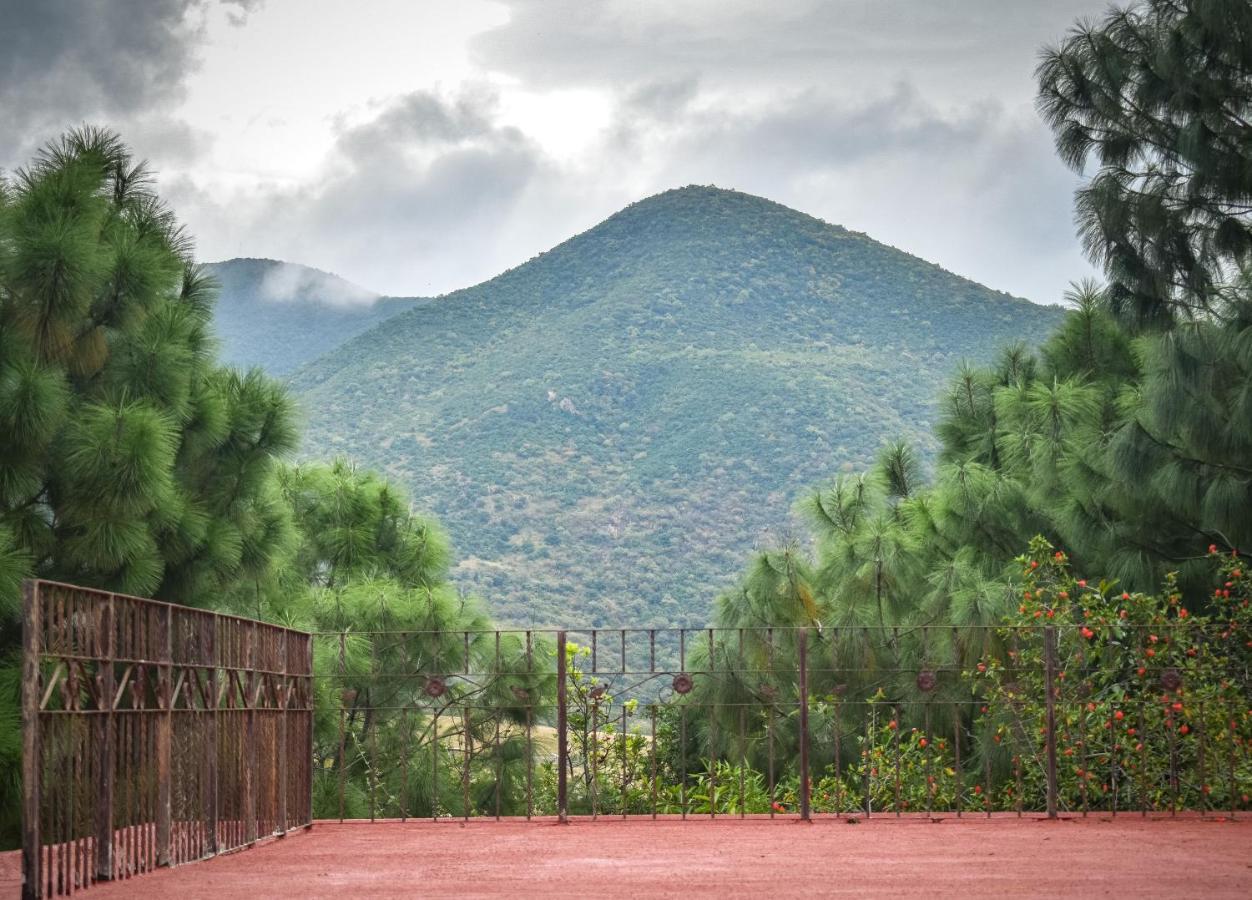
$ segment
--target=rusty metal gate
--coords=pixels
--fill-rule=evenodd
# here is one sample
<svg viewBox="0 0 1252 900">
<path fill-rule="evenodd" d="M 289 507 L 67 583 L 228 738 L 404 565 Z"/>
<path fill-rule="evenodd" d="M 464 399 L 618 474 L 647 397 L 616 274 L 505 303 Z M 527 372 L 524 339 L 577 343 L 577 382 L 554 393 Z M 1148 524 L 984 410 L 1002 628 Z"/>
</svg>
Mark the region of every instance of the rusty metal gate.
<svg viewBox="0 0 1252 900">
<path fill-rule="evenodd" d="M 23 741 L 23 898 L 66 895 L 100 881 L 114 880 L 232 850 L 311 824 L 312 648 L 309 634 L 241 618 L 55 582 L 29 581 L 24 584 Z"/>
</svg>

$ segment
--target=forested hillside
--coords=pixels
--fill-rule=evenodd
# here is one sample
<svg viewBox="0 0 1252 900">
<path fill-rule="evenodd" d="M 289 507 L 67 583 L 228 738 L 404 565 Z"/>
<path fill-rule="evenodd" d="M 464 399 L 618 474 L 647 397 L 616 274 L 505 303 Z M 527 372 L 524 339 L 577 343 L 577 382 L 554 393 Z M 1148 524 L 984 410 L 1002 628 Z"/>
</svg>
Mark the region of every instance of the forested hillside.
<svg viewBox="0 0 1252 900">
<path fill-rule="evenodd" d="M 482 593 L 499 617 L 512 622 L 705 622 L 712 599 L 752 546 L 787 533 L 791 500 L 813 482 L 866 465 L 887 438 L 901 436 L 933 451 L 932 426 L 943 382 L 965 358 L 986 362 L 996 349 L 1023 336 L 1041 341 L 1060 320 L 1062 312 L 989 290 L 922 260 L 758 197 L 708 187 L 687 187 L 637 202 L 591 230 L 484 284 L 421 305 L 348 342 L 297 373 L 294 379 L 307 419 L 306 454 L 347 453 L 407 484 L 417 502 L 443 519 L 457 548 L 459 582 Z"/>
<path fill-rule="evenodd" d="M 381 298 L 334 275 L 309 267 L 271 260 L 244 258 L 209 264 L 204 267 L 220 285 L 213 322 L 223 362 L 240 367 L 260 365 L 271 375 L 282 376 L 389 317 L 413 306 L 417 301 L 407 298 Z"/>
</svg>

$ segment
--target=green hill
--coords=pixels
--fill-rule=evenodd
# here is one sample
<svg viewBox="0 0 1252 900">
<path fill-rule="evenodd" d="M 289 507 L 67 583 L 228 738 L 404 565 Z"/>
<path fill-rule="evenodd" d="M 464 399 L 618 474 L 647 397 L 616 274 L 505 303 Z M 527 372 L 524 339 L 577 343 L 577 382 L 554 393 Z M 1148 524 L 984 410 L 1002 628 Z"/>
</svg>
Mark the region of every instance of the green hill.
<svg viewBox="0 0 1252 900">
<path fill-rule="evenodd" d="M 712 596 L 740 570 L 753 543 L 786 536 L 791 503 L 801 490 L 844 469 L 863 468 L 886 438 L 906 436 L 930 453 L 937 394 L 961 357 L 985 361 L 1003 344 L 1024 336 L 1042 340 L 1063 312 L 995 292 L 905 253 L 758 197 L 713 188 L 687 187 L 639 201 L 587 232 L 483 284 L 423 303 L 342 345 L 294 375 L 309 423 L 304 452 L 319 457 L 343 451 L 409 485 L 416 502 L 437 514 L 451 531 L 459 556 L 458 580 L 489 598 L 498 617 L 511 623 L 704 623 Z"/>
<path fill-rule="evenodd" d="M 219 282 L 221 289 L 215 312 L 215 327 L 221 346 L 221 357 L 226 364 L 244 367 L 260 364 L 273 375 L 285 375 L 384 320 L 415 305 L 418 301 L 406 298 L 381 298 L 330 273 L 303 266 L 266 259 L 234 259 L 205 266 Z"/>
</svg>

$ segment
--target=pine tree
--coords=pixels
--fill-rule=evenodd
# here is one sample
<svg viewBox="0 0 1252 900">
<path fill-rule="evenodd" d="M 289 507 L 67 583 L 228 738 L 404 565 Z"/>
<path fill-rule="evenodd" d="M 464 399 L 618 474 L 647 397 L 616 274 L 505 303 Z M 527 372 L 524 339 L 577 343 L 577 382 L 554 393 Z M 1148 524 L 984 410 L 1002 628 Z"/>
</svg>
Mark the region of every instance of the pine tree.
<svg viewBox="0 0 1252 900">
<path fill-rule="evenodd" d="M 1039 109 L 1054 132 L 1059 156 L 1077 171 L 1094 161 L 1099 170 L 1077 194 L 1076 210 L 1086 250 L 1109 274 L 1109 302 L 1116 315 L 1135 325 L 1163 326 L 1178 320 L 1224 314 L 1220 287 L 1238 267 L 1252 262 L 1252 167 L 1247 163 L 1252 131 L 1252 7 L 1244 0 L 1144 0 L 1127 8 L 1111 10 L 1098 24 L 1079 24 L 1059 46 L 1045 50 L 1039 68 Z"/>
</svg>

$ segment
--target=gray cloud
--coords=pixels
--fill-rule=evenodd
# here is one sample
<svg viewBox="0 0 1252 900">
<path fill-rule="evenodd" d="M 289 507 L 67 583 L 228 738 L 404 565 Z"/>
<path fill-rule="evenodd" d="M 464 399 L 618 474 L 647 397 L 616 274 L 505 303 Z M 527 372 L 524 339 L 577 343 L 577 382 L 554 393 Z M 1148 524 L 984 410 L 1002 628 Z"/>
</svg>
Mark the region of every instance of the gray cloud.
<svg viewBox="0 0 1252 900">
<path fill-rule="evenodd" d="M 145 127 L 150 133 L 153 150 L 165 150 L 164 137 L 176 154 L 187 131 L 160 118 L 182 97 L 185 78 L 195 67 L 197 46 L 203 35 L 206 0 L 0 0 L 0 118 L 6 125 L 0 132 L 0 166 L 13 167 L 25 162 L 37 147 L 84 120 L 126 128 L 128 134 Z M 223 0 L 233 19 L 241 22 L 260 0 Z"/>
<path fill-rule="evenodd" d="M 189 209 L 216 208 L 205 232 L 230 231 L 234 246 L 213 245 L 214 255 L 258 254 L 305 262 L 349 273 L 353 280 L 387 292 L 435 293 L 482 281 L 571 236 L 644 195 L 688 183 L 711 183 L 757 193 L 893 244 L 984 283 L 1045 302 L 1055 301 L 1068 281 L 1089 271 L 1079 255 L 1069 218 L 1073 177 L 1053 156 L 1047 134 L 1032 114 L 1010 114 L 999 102 L 980 101 L 942 109 L 905 82 L 856 100 L 813 88 L 775 92 L 770 102 L 742 110 L 703 98 L 694 79 L 678 78 L 621 86 L 610 127 L 578 159 L 554 160 L 516 128 L 500 124 L 497 97 L 480 86 L 449 95 L 417 91 L 383 107 L 369 120 L 341 128 L 320 175 L 301 188 L 272 190 L 258 199 L 189 197 Z"/>
<path fill-rule="evenodd" d="M 778 84 L 793 76 L 864 91 L 881 81 L 925 73 L 927 80 L 955 90 L 973 88 L 986 79 L 996 80 L 987 86 L 1002 90 L 1007 72 L 1029 73 L 1040 43 L 1059 38 L 1076 17 L 1101 12 L 1108 0 L 946 0 L 940 3 L 901 0 L 773 0 L 767 3 L 734 4 L 716 0 L 676 3 L 669 0 L 504 0 L 512 15 L 505 25 L 477 37 L 472 46 L 482 65 L 513 74 L 534 85 L 551 86 L 575 83 L 615 84 L 639 78 L 641 73 L 653 78 L 699 72 L 730 84 Z"/>
<path fill-rule="evenodd" d="M 714 0 L 503 0 L 509 21 L 468 41 L 485 81 L 444 91 L 380 84 L 360 92 L 365 111 L 325 108 L 322 121 L 337 122 L 314 173 L 285 180 L 269 161 L 284 158 L 284 147 L 257 147 L 267 163 L 253 166 L 237 141 L 213 168 L 215 130 L 233 126 L 232 107 L 196 106 L 203 120 L 184 122 L 176 115 L 189 80 L 195 76 L 211 11 L 235 24 L 270 14 L 258 0 L 0 0 L 0 167 L 24 161 L 35 146 L 79 120 L 108 123 L 166 173 L 161 187 L 200 239 L 206 257 L 267 255 L 334 269 L 363 284 L 392 293 L 431 293 L 483 280 L 565 239 L 642 196 L 686 183 L 712 183 L 760 194 L 884 240 L 988 284 L 1045 301 L 1055 299 L 1066 281 L 1089 271 L 1076 249 L 1069 207 L 1074 178 L 1053 158 L 1049 137 L 1033 113 L 1033 67 L 1039 45 L 1059 37 L 1079 14 L 1100 12 L 1105 0 L 952 0 L 939 5 L 916 0 L 773 0 L 768 4 Z M 579 132 L 576 151 L 541 143 L 504 120 L 514 90 L 550 102 L 549 90 L 591 89 L 611 109 L 605 128 Z M 238 52 L 217 24 L 212 52 Z"/>
<path fill-rule="evenodd" d="M 364 123 L 341 127 L 319 176 L 296 188 L 274 188 L 251 198 L 231 198 L 224 204 L 195 190 L 186 181 L 170 183 L 170 193 L 216 230 L 230 224 L 235 242 L 246 242 L 254 254 L 271 255 L 352 273 L 355 281 L 396 292 L 404 284 L 411 293 L 437 291 L 464 284 L 468 272 L 493 274 L 515 263 L 517 249 L 501 236 L 521 197 L 548 164 L 540 150 L 519 130 L 495 122 L 496 97 L 492 92 L 477 86 L 448 97 L 421 90 L 397 99 Z M 231 255 L 242 251 L 217 245 L 219 255 Z"/>
</svg>

